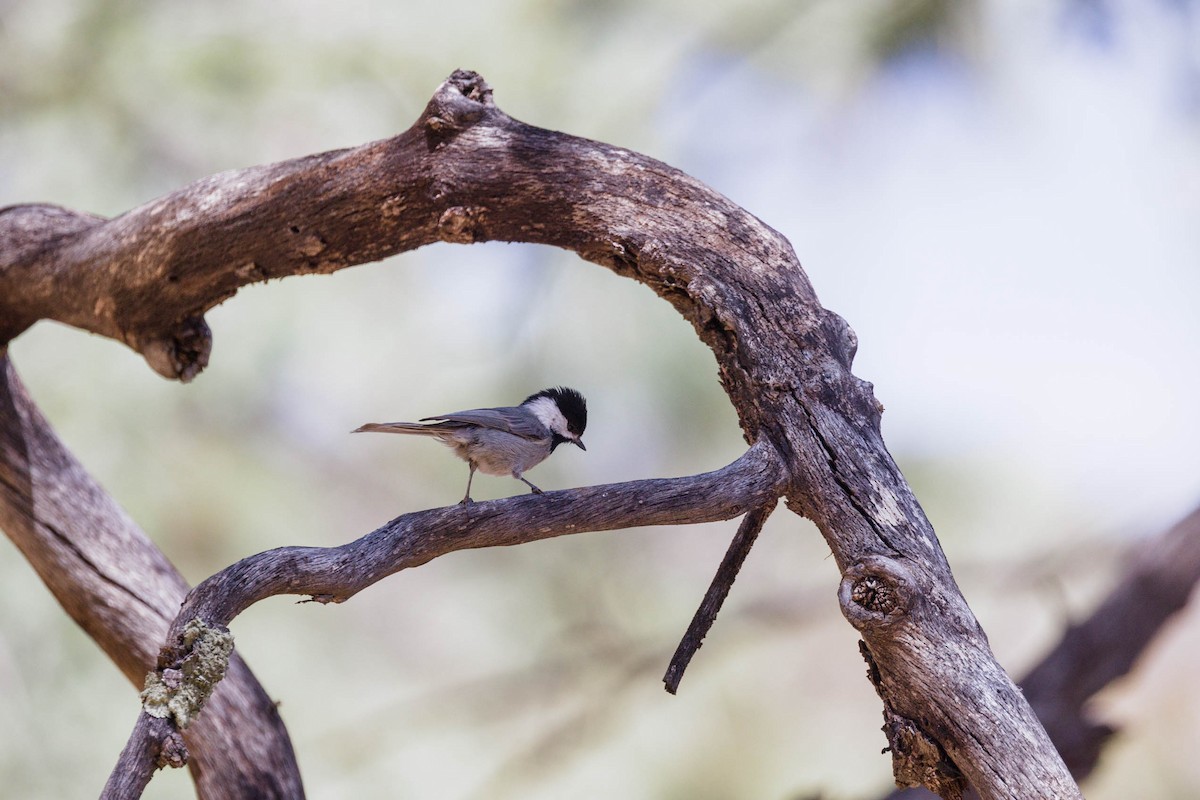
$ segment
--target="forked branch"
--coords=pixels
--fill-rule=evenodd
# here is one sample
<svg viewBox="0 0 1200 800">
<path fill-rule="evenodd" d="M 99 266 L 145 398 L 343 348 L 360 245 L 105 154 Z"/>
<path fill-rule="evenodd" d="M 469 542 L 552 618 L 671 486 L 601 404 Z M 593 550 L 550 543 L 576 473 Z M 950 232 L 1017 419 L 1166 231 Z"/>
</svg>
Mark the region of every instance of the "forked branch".
<svg viewBox="0 0 1200 800">
<path fill-rule="evenodd" d="M 681 313 L 712 352 L 754 458 L 778 454 L 764 496 L 781 492 L 790 508 L 817 523 L 844 578 L 842 611 L 860 632 L 890 721 L 945 765 L 949 783 L 898 757 L 894 772 L 901 780 L 923 780 L 953 795 L 959 774 L 986 798 L 1079 797 L 1077 788 L 1025 700 L 993 657 L 981 629 L 955 584 L 937 537 L 881 439 L 879 405 L 869 384 L 850 373 L 857 342 L 846 321 L 821 306 L 787 239 L 726 198 L 662 162 L 623 149 L 526 125 L 502 113 L 479 75 L 459 71 L 441 86 L 412 128 L 388 141 L 215 176 L 111 220 L 41 205 L 0 211 L 0 344 L 40 318 L 55 319 L 126 342 L 162 375 L 187 380 L 207 363 L 211 337 L 202 314 L 246 284 L 305 272 L 329 272 L 435 242 L 517 241 L 557 245 L 649 286 Z M 603 507 L 610 486 L 463 510 L 427 512 L 420 522 L 430 533 L 405 556 L 413 565 L 434 556 L 468 530 L 487 533 L 475 546 L 513 543 L 513 524 L 543 536 L 581 530 L 583 507 Z M 350 588 L 309 571 L 308 564 L 351 569 L 334 555 L 293 548 L 276 551 L 276 584 L 338 599 Z M 607 507 L 611 526 L 653 522 L 630 494 L 623 509 Z M 251 597 L 192 601 L 201 617 L 211 623 Z M 642 485 L 645 502 L 674 484 Z M 724 505 L 710 519 L 747 509 Z M 703 508 L 704 496 L 688 495 Z"/>
</svg>

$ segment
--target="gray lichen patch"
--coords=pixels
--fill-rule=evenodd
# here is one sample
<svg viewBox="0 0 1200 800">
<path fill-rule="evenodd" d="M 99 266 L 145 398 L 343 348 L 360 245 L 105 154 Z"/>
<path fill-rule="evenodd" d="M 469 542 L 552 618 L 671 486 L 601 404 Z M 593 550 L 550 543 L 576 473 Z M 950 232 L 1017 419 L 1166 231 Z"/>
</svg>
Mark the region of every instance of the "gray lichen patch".
<svg viewBox="0 0 1200 800">
<path fill-rule="evenodd" d="M 179 669 L 167 669 L 160 673 L 149 672 L 141 695 L 145 712 L 157 718 L 171 717 L 180 730 L 186 729 L 201 709 L 215 687 L 224 676 L 234 644 L 233 636 L 228 630 L 209 626 L 197 617 L 186 624 L 183 634 L 183 640 L 188 652 Z"/>
</svg>

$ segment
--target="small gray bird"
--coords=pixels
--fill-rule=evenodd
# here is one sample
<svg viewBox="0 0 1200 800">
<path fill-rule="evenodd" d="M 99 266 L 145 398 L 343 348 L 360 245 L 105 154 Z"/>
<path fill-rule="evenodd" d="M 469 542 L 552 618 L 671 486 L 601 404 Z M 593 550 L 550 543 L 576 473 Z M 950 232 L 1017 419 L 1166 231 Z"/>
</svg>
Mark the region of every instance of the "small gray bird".
<svg viewBox="0 0 1200 800">
<path fill-rule="evenodd" d="M 543 491 L 523 477 L 523 473 L 545 460 L 559 444 L 569 442 L 586 451 L 581 438 L 587 423 L 586 401 L 578 391 L 564 387 L 544 389 L 528 397 L 519 406 L 476 409 L 421 418 L 420 422 L 367 423 L 352 432 L 380 432 L 431 436 L 453 448 L 458 457 L 468 462 L 470 470 L 466 494 L 460 504 L 471 503 L 470 489 L 475 470 L 492 475 L 509 475 L 525 483 L 538 495 Z"/>
</svg>

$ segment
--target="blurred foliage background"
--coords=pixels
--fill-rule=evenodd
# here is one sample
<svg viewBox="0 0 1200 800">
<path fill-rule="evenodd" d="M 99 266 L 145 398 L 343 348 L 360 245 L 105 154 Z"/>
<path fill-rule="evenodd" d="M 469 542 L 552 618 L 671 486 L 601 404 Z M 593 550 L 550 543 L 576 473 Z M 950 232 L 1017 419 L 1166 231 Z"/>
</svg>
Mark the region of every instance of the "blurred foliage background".
<svg viewBox="0 0 1200 800">
<path fill-rule="evenodd" d="M 112 216 L 208 174 L 388 137 L 410 126 L 439 82 L 458 66 L 482 72 L 503 109 L 524 121 L 640 150 L 699 177 L 790 237 L 825 304 L 847 318 L 862 340 L 855 372 L 876 384 L 888 442 L 924 504 L 1001 661 L 1018 676 L 1107 589 L 1126 548 L 1187 512 L 1200 496 L 1197 354 L 1200 343 L 1200 23 L 1191 0 L 820 0 L 729 3 L 517 0 L 484 3 L 75 0 L 0 0 L 0 205 L 43 200 Z M 675 699 L 661 691 L 660 676 L 737 524 L 582 535 L 510 549 L 458 553 L 389 579 L 339 607 L 263 602 L 234 622 L 239 648 L 282 707 L 312 798 L 871 798 L 890 785 L 879 706 L 835 600 L 836 570 L 815 528 L 782 510 L 771 522 Z M 337 274 L 251 287 L 208 315 L 216 336 L 212 365 L 189 387 L 165 382 L 117 344 L 44 322 L 13 343 L 13 361 L 58 432 L 193 583 L 249 553 L 285 544 L 338 545 L 406 511 L 457 501 L 467 468 L 430 442 L 346 435 L 357 424 L 515 401 L 548 384 L 576 385 L 592 402 L 587 452 L 561 452 L 530 476 L 545 488 L 705 471 L 733 460 L 745 446 L 708 354 L 682 319 L 646 289 L 560 252 L 519 245 L 438 246 Z M 0 784 L 11 797 L 92 797 L 115 760 L 138 710 L 134 690 L 63 613 L 8 542 L 0 538 Z M 1090 798 L 1193 798 L 1200 783 L 1200 697 L 1194 689 L 1200 618 L 1191 610 L 1169 627 L 1131 677 L 1106 693 L 1095 712 L 1123 728 L 1085 789 Z M 157 776 L 147 797 L 189 797 L 185 772 Z M 477 500 L 525 490 L 514 481 L 481 477 Z"/>
</svg>

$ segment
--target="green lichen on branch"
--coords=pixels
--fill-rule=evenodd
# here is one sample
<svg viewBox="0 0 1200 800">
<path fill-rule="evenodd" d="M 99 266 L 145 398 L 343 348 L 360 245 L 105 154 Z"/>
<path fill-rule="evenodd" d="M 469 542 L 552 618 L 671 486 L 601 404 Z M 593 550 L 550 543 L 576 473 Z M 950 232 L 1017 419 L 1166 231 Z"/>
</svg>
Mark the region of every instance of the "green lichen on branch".
<svg viewBox="0 0 1200 800">
<path fill-rule="evenodd" d="M 183 632 L 183 641 L 188 653 L 178 669 L 167 668 L 160 672 L 148 672 L 142 694 L 143 708 L 150 715 L 159 718 L 171 717 L 179 730 L 186 729 L 199 712 L 218 683 L 224 677 L 234 645 L 233 635 L 226 629 L 209 626 L 200 619 L 196 618 L 188 622 Z"/>
</svg>

